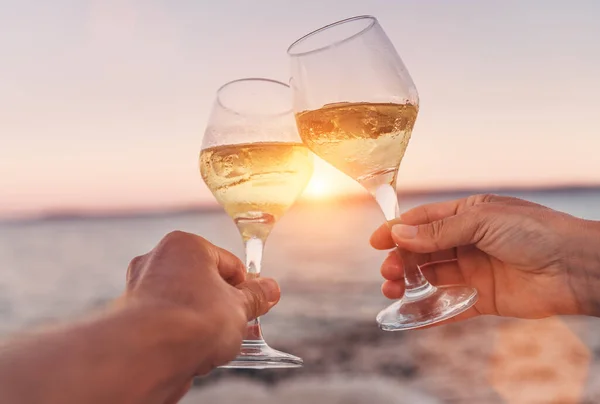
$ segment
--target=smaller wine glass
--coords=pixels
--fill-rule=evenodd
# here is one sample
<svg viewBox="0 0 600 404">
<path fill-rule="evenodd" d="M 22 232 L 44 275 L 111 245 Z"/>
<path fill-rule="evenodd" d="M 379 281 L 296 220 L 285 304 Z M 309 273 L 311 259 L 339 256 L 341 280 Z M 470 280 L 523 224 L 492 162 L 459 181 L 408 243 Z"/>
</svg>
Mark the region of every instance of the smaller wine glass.
<svg viewBox="0 0 600 404">
<path fill-rule="evenodd" d="M 229 82 L 220 88 L 204 135 L 200 157 L 200 170 L 203 179 L 215 197 L 235 223 L 245 244 L 247 273 L 248 278 L 260 277 L 264 244 L 275 223 L 295 201 L 307 184 L 312 174 L 313 165 L 312 154 L 302 143 L 297 132 L 291 107 L 291 96 L 288 84 L 261 78 L 249 78 Z M 237 359 L 222 367 L 229 368 L 250 368 L 254 369 L 299 367 L 303 363 L 301 358 L 270 348 L 264 340 L 259 318 L 250 322 Z"/>
</svg>

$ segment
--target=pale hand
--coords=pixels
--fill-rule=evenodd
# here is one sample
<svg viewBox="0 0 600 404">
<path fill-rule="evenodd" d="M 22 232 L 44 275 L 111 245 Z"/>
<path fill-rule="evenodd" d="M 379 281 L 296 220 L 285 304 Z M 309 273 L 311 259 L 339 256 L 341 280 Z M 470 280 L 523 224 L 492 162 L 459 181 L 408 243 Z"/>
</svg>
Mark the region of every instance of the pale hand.
<svg viewBox="0 0 600 404">
<path fill-rule="evenodd" d="M 485 314 L 524 318 L 538 318 L 563 314 L 599 315 L 600 301 L 596 296 L 600 290 L 600 223 L 580 219 L 521 199 L 491 195 L 477 195 L 463 199 L 420 206 L 409 211 L 375 231 L 371 238 L 371 245 L 378 249 L 388 249 L 397 246 L 418 253 L 424 274 L 433 285 L 464 284 L 477 288 L 480 299 L 474 307 L 453 319 L 455 321 Z M 400 298 L 404 292 L 403 269 L 397 254 L 393 250 L 382 264 L 381 273 L 386 280 L 382 287 L 383 295 L 393 299 Z"/>
</svg>

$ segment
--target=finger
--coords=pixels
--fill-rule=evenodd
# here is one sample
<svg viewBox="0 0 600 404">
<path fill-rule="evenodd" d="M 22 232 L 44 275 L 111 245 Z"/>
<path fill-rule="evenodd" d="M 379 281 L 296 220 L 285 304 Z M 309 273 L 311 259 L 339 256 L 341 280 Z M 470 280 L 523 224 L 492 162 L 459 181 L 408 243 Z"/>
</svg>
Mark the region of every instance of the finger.
<svg viewBox="0 0 600 404">
<path fill-rule="evenodd" d="M 461 206 L 467 203 L 467 198 L 454 200 L 439 202 L 418 206 L 401 214 L 397 221 L 392 221 L 394 222 L 415 225 L 427 223 L 457 214 Z"/>
<path fill-rule="evenodd" d="M 255 279 L 249 280 L 237 286 L 242 293 L 243 304 L 248 320 L 249 321 L 267 313 L 280 299 L 280 290 L 278 285 L 273 279 L 267 278 L 259 278 Z"/>
<path fill-rule="evenodd" d="M 489 203 L 502 203 L 514 205 L 531 205 L 532 203 L 527 201 L 512 197 L 489 194 L 478 194 L 463 198 L 449 201 L 437 202 L 416 207 L 402 214 L 397 222 L 412 225 L 418 225 L 428 223 L 446 218 L 463 212 L 474 206 Z"/>
<path fill-rule="evenodd" d="M 418 253 L 429 253 L 467 245 L 475 245 L 483 239 L 488 229 L 488 223 L 490 223 L 494 213 L 482 207 L 475 206 L 462 213 L 429 223 L 416 226 L 412 226 L 403 224 L 397 224 L 392 227 L 392 236 L 395 243 L 400 247 Z"/>
<path fill-rule="evenodd" d="M 246 279 L 246 268 L 243 262 L 236 256 L 232 253 L 222 248 L 213 245 L 214 248 L 217 254 L 217 267 L 222 278 L 234 287 L 240 284 Z"/>
<path fill-rule="evenodd" d="M 178 266 L 194 272 L 198 269 L 217 268 L 222 278 L 234 285 L 242 282 L 245 278 L 245 269 L 243 263 L 233 254 L 211 243 L 207 240 L 195 234 L 179 231 L 172 231 L 163 238 L 151 253 L 152 259 L 160 261 L 168 258 L 169 266 Z"/>
<path fill-rule="evenodd" d="M 373 233 L 370 240 L 370 244 L 377 249 L 386 249 L 393 248 L 395 244 L 390 232 L 391 226 L 401 223 L 412 225 L 418 225 L 441 219 L 445 217 L 455 215 L 460 205 L 465 203 L 466 199 L 462 199 L 433 203 L 419 206 L 409 210 L 396 219 L 382 225 Z"/>
<path fill-rule="evenodd" d="M 397 280 L 404 277 L 404 270 L 402 262 L 397 250 L 393 250 L 388 253 L 386 258 L 383 262 L 380 269 L 383 277 L 388 280 Z M 457 259 L 456 253 L 456 249 L 446 250 L 437 252 L 417 255 L 417 261 L 421 267 L 434 263 L 449 261 Z"/>
<path fill-rule="evenodd" d="M 369 241 L 372 247 L 379 250 L 385 250 L 390 249 L 395 247 L 395 244 L 393 240 L 391 235 L 390 226 L 396 223 L 399 219 L 389 222 L 385 223 L 375 230 L 371 236 Z"/>
<path fill-rule="evenodd" d="M 382 225 L 371 236 L 370 243 L 374 248 L 382 250 L 393 248 L 395 244 L 390 232 L 390 227 L 396 224 L 420 225 L 443 219 L 455 215 L 464 211 L 471 207 L 486 203 L 494 203 L 527 204 L 531 203 L 520 199 L 490 194 L 480 194 L 465 198 L 422 205 L 409 210 L 403 213 L 400 217 Z"/>
<path fill-rule="evenodd" d="M 390 281 L 386 281 L 382 284 L 381 291 L 384 296 L 390 299 L 401 299 L 404 294 L 405 289 L 405 285 L 404 278 L 400 280 Z"/>
<path fill-rule="evenodd" d="M 136 282 L 142 270 L 148 259 L 149 254 L 145 254 L 140 256 L 134 257 L 130 262 L 127 269 L 126 274 L 126 280 L 127 286 L 131 288 L 135 287 Z"/>
<path fill-rule="evenodd" d="M 401 260 L 396 250 L 391 250 L 383 262 L 380 269 L 381 274 L 383 278 L 387 280 L 394 281 L 403 279 L 404 275 L 404 269 Z"/>
<path fill-rule="evenodd" d="M 464 284 L 465 280 L 458 264 L 456 260 L 451 260 L 442 262 L 428 264 L 421 267 L 421 270 L 426 279 L 435 286 L 458 284 Z M 393 299 L 398 299 L 402 297 L 405 289 L 404 278 L 402 277 L 397 277 L 394 279 L 389 279 L 384 282 L 382 286 L 382 293 L 387 297 Z"/>
</svg>

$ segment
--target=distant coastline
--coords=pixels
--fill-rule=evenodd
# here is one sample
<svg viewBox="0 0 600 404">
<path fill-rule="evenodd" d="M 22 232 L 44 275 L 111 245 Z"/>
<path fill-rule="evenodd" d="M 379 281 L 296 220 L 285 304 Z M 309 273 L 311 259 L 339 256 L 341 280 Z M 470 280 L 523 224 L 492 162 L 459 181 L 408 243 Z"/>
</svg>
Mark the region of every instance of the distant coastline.
<svg viewBox="0 0 600 404">
<path fill-rule="evenodd" d="M 0 224 L 52 221 L 98 219 L 142 218 L 215 212 L 220 212 L 222 208 L 216 204 L 193 204 L 192 203 L 158 208 L 136 208 L 105 210 L 93 210 L 59 209 L 39 212 L 16 217 L 2 217 L 0 212 Z M 525 192 L 537 194 L 577 193 L 600 192 L 600 184 L 596 185 L 525 186 L 497 187 L 482 188 L 478 187 L 466 187 L 447 189 L 422 189 L 398 190 L 399 197 L 408 199 L 437 196 L 441 199 L 454 197 L 458 195 L 486 193 L 517 194 Z M 301 199 L 296 203 L 300 205 L 319 204 L 350 204 L 363 203 L 372 200 L 366 193 L 347 195 L 320 200 L 308 199 Z"/>
</svg>

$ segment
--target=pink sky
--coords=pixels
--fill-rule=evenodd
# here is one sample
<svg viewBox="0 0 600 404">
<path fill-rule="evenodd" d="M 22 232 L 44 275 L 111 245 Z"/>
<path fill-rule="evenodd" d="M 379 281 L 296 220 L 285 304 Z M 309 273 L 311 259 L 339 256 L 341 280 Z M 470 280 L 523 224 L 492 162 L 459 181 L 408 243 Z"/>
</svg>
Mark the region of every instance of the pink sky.
<svg viewBox="0 0 600 404">
<path fill-rule="evenodd" d="M 213 200 L 197 172 L 197 157 L 206 120 L 216 89 L 226 81 L 246 76 L 264 76 L 287 81 L 289 64 L 284 51 L 293 40 L 314 28 L 355 14 L 376 14 L 409 68 L 421 96 L 421 111 L 400 174 L 399 187 L 426 189 L 437 187 L 600 183 L 600 131 L 597 116 L 600 105 L 600 24 L 600 3 L 592 1 L 452 1 L 308 1 L 268 0 L 253 2 L 223 0 L 214 2 L 121 0 L 105 1 L 60 0 L 44 3 L 26 0 L 3 7 L 0 23 L 8 34 L 0 36 L 0 216 L 60 207 L 97 208 L 147 207 L 206 202 Z M 322 168 L 317 171 L 336 184 L 339 178 Z M 358 189 L 350 181 L 342 180 L 348 189 Z"/>
</svg>

